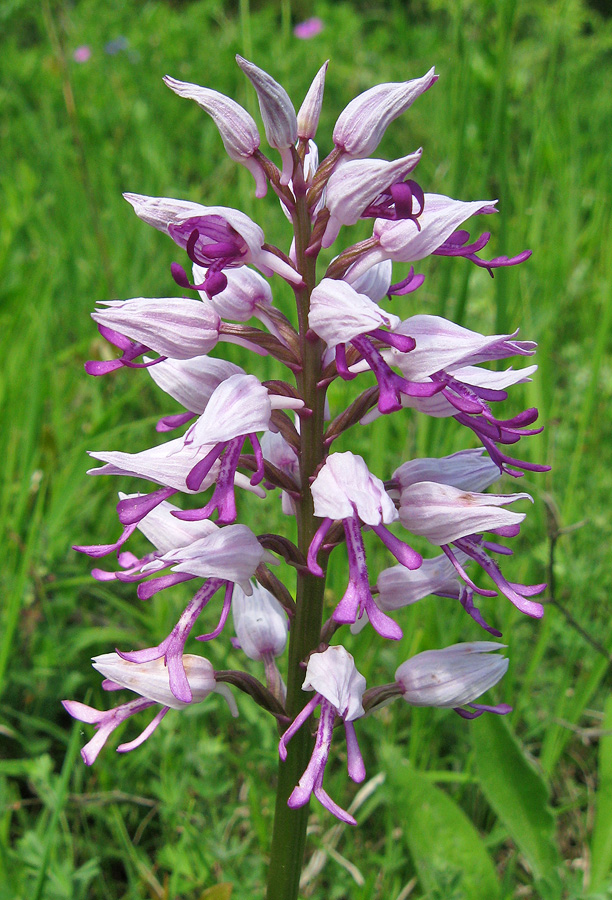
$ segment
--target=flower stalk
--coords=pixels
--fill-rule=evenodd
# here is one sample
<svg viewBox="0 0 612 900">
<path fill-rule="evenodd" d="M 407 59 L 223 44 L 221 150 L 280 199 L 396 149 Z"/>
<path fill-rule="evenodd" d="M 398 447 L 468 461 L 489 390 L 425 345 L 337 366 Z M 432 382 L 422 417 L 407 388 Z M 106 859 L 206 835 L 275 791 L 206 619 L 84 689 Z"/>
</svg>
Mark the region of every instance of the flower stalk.
<svg viewBox="0 0 612 900">
<path fill-rule="evenodd" d="M 296 291 L 302 361 L 302 371 L 296 378 L 298 391 L 313 414 L 301 423 L 299 460 L 300 464 L 301 490 L 296 512 L 298 535 L 298 549 L 306 556 L 318 524 L 315 518 L 310 481 L 325 456 L 323 441 L 325 391 L 318 387 L 321 373 L 320 339 L 312 342 L 307 336 L 310 296 L 316 282 L 316 259 L 305 254 L 312 234 L 305 196 L 297 197 L 293 220 L 295 235 L 297 269 L 303 277 L 304 287 Z M 309 804 L 294 810 L 286 804 L 312 754 L 313 740 L 308 729 L 304 728 L 297 734 L 289 747 L 286 761 L 279 760 L 276 803 L 267 887 L 267 899 L 297 898 L 306 838 Z M 300 713 L 308 698 L 301 689 L 304 676 L 302 663 L 319 645 L 322 621 L 325 580 L 307 572 L 297 572 L 296 611 L 290 634 L 288 659 L 286 708 L 288 716 L 293 719 Z"/>
</svg>

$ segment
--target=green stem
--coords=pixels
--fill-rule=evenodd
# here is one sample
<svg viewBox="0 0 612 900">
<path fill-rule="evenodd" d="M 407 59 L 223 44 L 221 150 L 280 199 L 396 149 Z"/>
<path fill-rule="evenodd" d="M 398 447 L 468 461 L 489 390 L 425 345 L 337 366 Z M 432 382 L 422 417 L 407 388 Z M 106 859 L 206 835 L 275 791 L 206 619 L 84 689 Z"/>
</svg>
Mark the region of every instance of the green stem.
<svg viewBox="0 0 612 900">
<path fill-rule="evenodd" d="M 314 516 L 314 507 L 310 489 L 310 480 L 325 456 L 323 438 L 325 390 L 316 387 L 321 375 L 321 342 L 307 339 L 310 296 L 316 277 L 316 261 L 304 255 L 311 233 L 311 227 L 306 200 L 304 196 L 297 198 L 294 220 L 297 264 L 306 286 L 297 291 L 297 298 L 301 353 L 303 369 L 297 379 L 298 391 L 314 414 L 301 422 L 300 448 L 301 499 L 297 506 L 298 546 L 305 557 L 319 522 Z M 313 739 L 306 725 L 289 742 L 287 760 L 279 763 L 277 794 L 266 900 L 297 900 L 304 853 L 309 806 L 291 810 L 286 802 L 307 766 L 313 747 Z M 296 613 L 291 626 L 287 680 L 287 713 L 293 719 L 309 699 L 301 689 L 304 678 L 304 661 L 320 642 L 325 584 L 325 579 L 306 573 L 298 576 L 296 596 Z"/>
</svg>

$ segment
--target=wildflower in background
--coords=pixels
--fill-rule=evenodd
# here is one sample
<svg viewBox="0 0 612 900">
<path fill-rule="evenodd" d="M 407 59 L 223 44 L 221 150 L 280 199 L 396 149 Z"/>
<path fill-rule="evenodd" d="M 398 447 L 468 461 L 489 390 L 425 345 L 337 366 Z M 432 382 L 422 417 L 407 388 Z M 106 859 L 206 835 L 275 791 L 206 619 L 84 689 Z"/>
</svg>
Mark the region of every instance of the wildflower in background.
<svg viewBox="0 0 612 900">
<path fill-rule="evenodd" d="M 311 17 L 299 23 L 293 28 L 293 35 L 302 40 L 307 40 L 312 38 L 319 34 L 323 29 L 324 25 L 322 20 L 318 17 Z"/>
<path fill-rule="evenodd" d="M 87 62 L 91 58 L 92 52 L 90 46 L 86 45 L 81 45 L 75 49 L 73 53 L 73 59 L 78 63 L 83 63 Z"/>
<path fill-rule="evenodd" d="M 106 43 L 104 49 L 107 54 L 112 55 L 116 55 L 123 51 L 128 49 L 129 45 L 128 39 L 124 36 L 118 36 L 118 37 Z"/>
</svg>

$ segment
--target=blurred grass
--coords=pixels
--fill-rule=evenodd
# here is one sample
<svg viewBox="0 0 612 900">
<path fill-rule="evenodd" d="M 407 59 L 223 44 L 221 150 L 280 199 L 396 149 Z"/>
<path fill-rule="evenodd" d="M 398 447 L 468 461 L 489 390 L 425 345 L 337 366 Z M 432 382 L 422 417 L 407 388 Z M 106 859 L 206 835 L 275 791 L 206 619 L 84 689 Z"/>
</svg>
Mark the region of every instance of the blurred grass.
<svg viewBox="0 0 612 900">
<path fill-rule="evenodd" d="M 73 757 L 84 738 L 58 705 L 63 696 L 106 704 L 87 658 L 115 646 L 147 646 L 172 626 L 186 596 L 179 589 L 142 606 L 129 587 L 94 584 L 70 543 L 101 541 L 118 532 L 114 508 L 118 480 L 88 480 L 86 450 L 147 448 L 161 400 L 143 372 L 97 380 L 85 377 L 81 364 L 103 350 L 88 314 L 97 298 L 179 295 L 168 273 L 177 248 L 137 221 L 120 196 L 124 190 L 240 207 L 259 221 L 270 241 L 287 248 L 288 230 L 272 196 L 256 203 L 250 175 L 226 158 L 217 131 L 200 110 L 169 93 L 160 80 L 163 73 L 210 86 L 257 109 L 232 56 L 241 51 L 279 79 L 298 105 L 323 59 L 331 58 L 319 135 L 321 156 L 329 152 L 334 118 L 355 94 L 376 83 L 415 77 L 436 63 L 441 82 L 389 128 L 379 152 L 389 159 L 424 145 L 418 178 L 425 188 L 465 199 L 499 197 L 501 214 L 491 223 L 493 255 L 534 248 L 531 262 L 490 277 L 461 260 L 429 260 L 422 268 L 428 278 L 414 300 L 395 301 L 399 312 L 437 311 L 480 331 L 514 330 L 540 343 L 537 378 L 508 401 L 508 413 L 537 404 L 546 430 L 525 442 L 529 458 L 552 463 L 551 474 L 522 479 L 536 498 L 511 564 L 514 580 L 543 580 L 554 544 L 555 595 L 542 624 L 523 619 L 509 604 L 482 603 L 504 632 L 512 664 L 498 697 L 515 705 L 512 726 L 552 787 L 566 896 L 583 897 L 597 760 L 592 734 L 609 682 L 608 659 L 570 625 L 559 604 L 602 646 L 612 649 L 609 497 L 612 486 L 610 326 L 612 269 L 609 147 L 612 80 L 610 21 L 576 0 L 420 2 L 283 4 L 202 2 L 5 2 L 0 8 L 0 108 L 2 227 L 0 234 L 0 395 L 4 426 L 0 434 L 0 524 L 2 540 L 0 662 L 0 898 L 200 897 L 204 889 L 229 880 L 239 898 L 260 896 L 271 824 L 276 749 L 272 724 L 239 698 L 241 718 L 235 723 L 216 700 L 165 720 L 152 742 L 120 759 L 107 748 L 91 771 Z M 361 725 L 368 776 L 382 770 L 392 745 L 419 771 L 429 770 L 487 839 L 506 896 L 536 896 L 532 875 L 478 788 L 467 725 L 441 711 L 390 707 Z M 304 896 L 397 899 L 419 871 L 404 840 L 402 793 L 379 785 L 358 813 L 361 828 L 343 832 L 332 856 Z M 479 637 L 451 601 L 431 599 L 405 611 L 403 642 L 390 648 L 368 629 L 346 643 L 371 683 L 391 677 L 398 662 L 425 648 Z M 385 418 L 339 441 L 336 448 L 361 451 L 381 478 L 409 455 L 450 452 L 470 442 L 460 429 L 408 415 Z M 291 24 L 315 12 L 325 21 L 324 32 L 309 42 L 293 39 Z M 220 641 L 206 648 L 214 665 L 240 668 L 241 658 Z M 328 774 L 331 795 L 341 800 L 350 795 L 341 758 Z M 313 844 L 327 847 L 333 821 L 313 808 Z M 270 506 L 244 502 L 254 528 L 272 530 Z M 340 549 L 329 582 L 330 600 L 344 588 L 345 566 Z M 79 66 L 72 52 L 85 43 L 93 53 Z M 120 36 L 128 43 L 113 56 L 104 49 Z M 291 296 L 277 284 L 278 303 L 288 310 Z M 364 877 L 361 885 L 342 860 L 352 860 Z M 610 890 L 610 874 L 598 870 L 599 887 Z M 425 897 L 425 886 L 415 882 L 409 896 Z M 259 376 L 277 374 L 266 360 Z M 371 570 L 388 563 L 379 551 Z"/>
</svg>

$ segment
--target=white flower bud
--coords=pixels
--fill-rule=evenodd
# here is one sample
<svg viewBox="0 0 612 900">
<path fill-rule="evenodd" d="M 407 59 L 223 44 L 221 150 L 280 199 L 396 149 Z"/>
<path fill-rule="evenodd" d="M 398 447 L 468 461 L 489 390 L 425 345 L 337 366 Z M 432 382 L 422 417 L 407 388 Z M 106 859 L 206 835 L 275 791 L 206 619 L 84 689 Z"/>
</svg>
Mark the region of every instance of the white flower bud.
<svg viewBox="0 0 612 900">
<path fill-rule="evenodd" d="M 291 150 L 297 139 L 297 119 L 293 105 L 286 91 L 267 73 L 237 54 L 236 59 L 239 66 L 250 80 L 257 93 L 266 136 L 269 144 L 280 152 L 283 164 L 281 178 L 281 184 L 288 184 L 292 176 L 293 162 Z"/>
<path fill-rule="evenodd" d="M 326 71 L 329 63 L 328 59 L 320 69 L 315 77 L 297 114 L 297 129 L 298 137 L 305 140 L 310 140 L 314 138 L 317 130 L 322 104 Z"/>
<path fill-rule="evenodd" d="M 388 125 L 408 108 L 425 91 L 437 80 L 433 67 L 426 75 L 421 78 L 399 83 L 386 83 L 374 86 L 353 99 L 339 116 L 333 131 L 333 143 L 354 158 L 365 158 L 374 152 L 381 140 Z"/>
<path fill-rule="evenodd" d="M 253 583 L 253 593 L 249 597 L 236 584 L 232 598 L 232 613 L 235 630 L 240 647 L 250 659 L 259 660 L 270 654 L 274 657 L 280 656 L 283 652 L 286 644 L 288 632 L 288 619 L 283 607 L 269 591 L 257 583 Z"/>
</svg>

